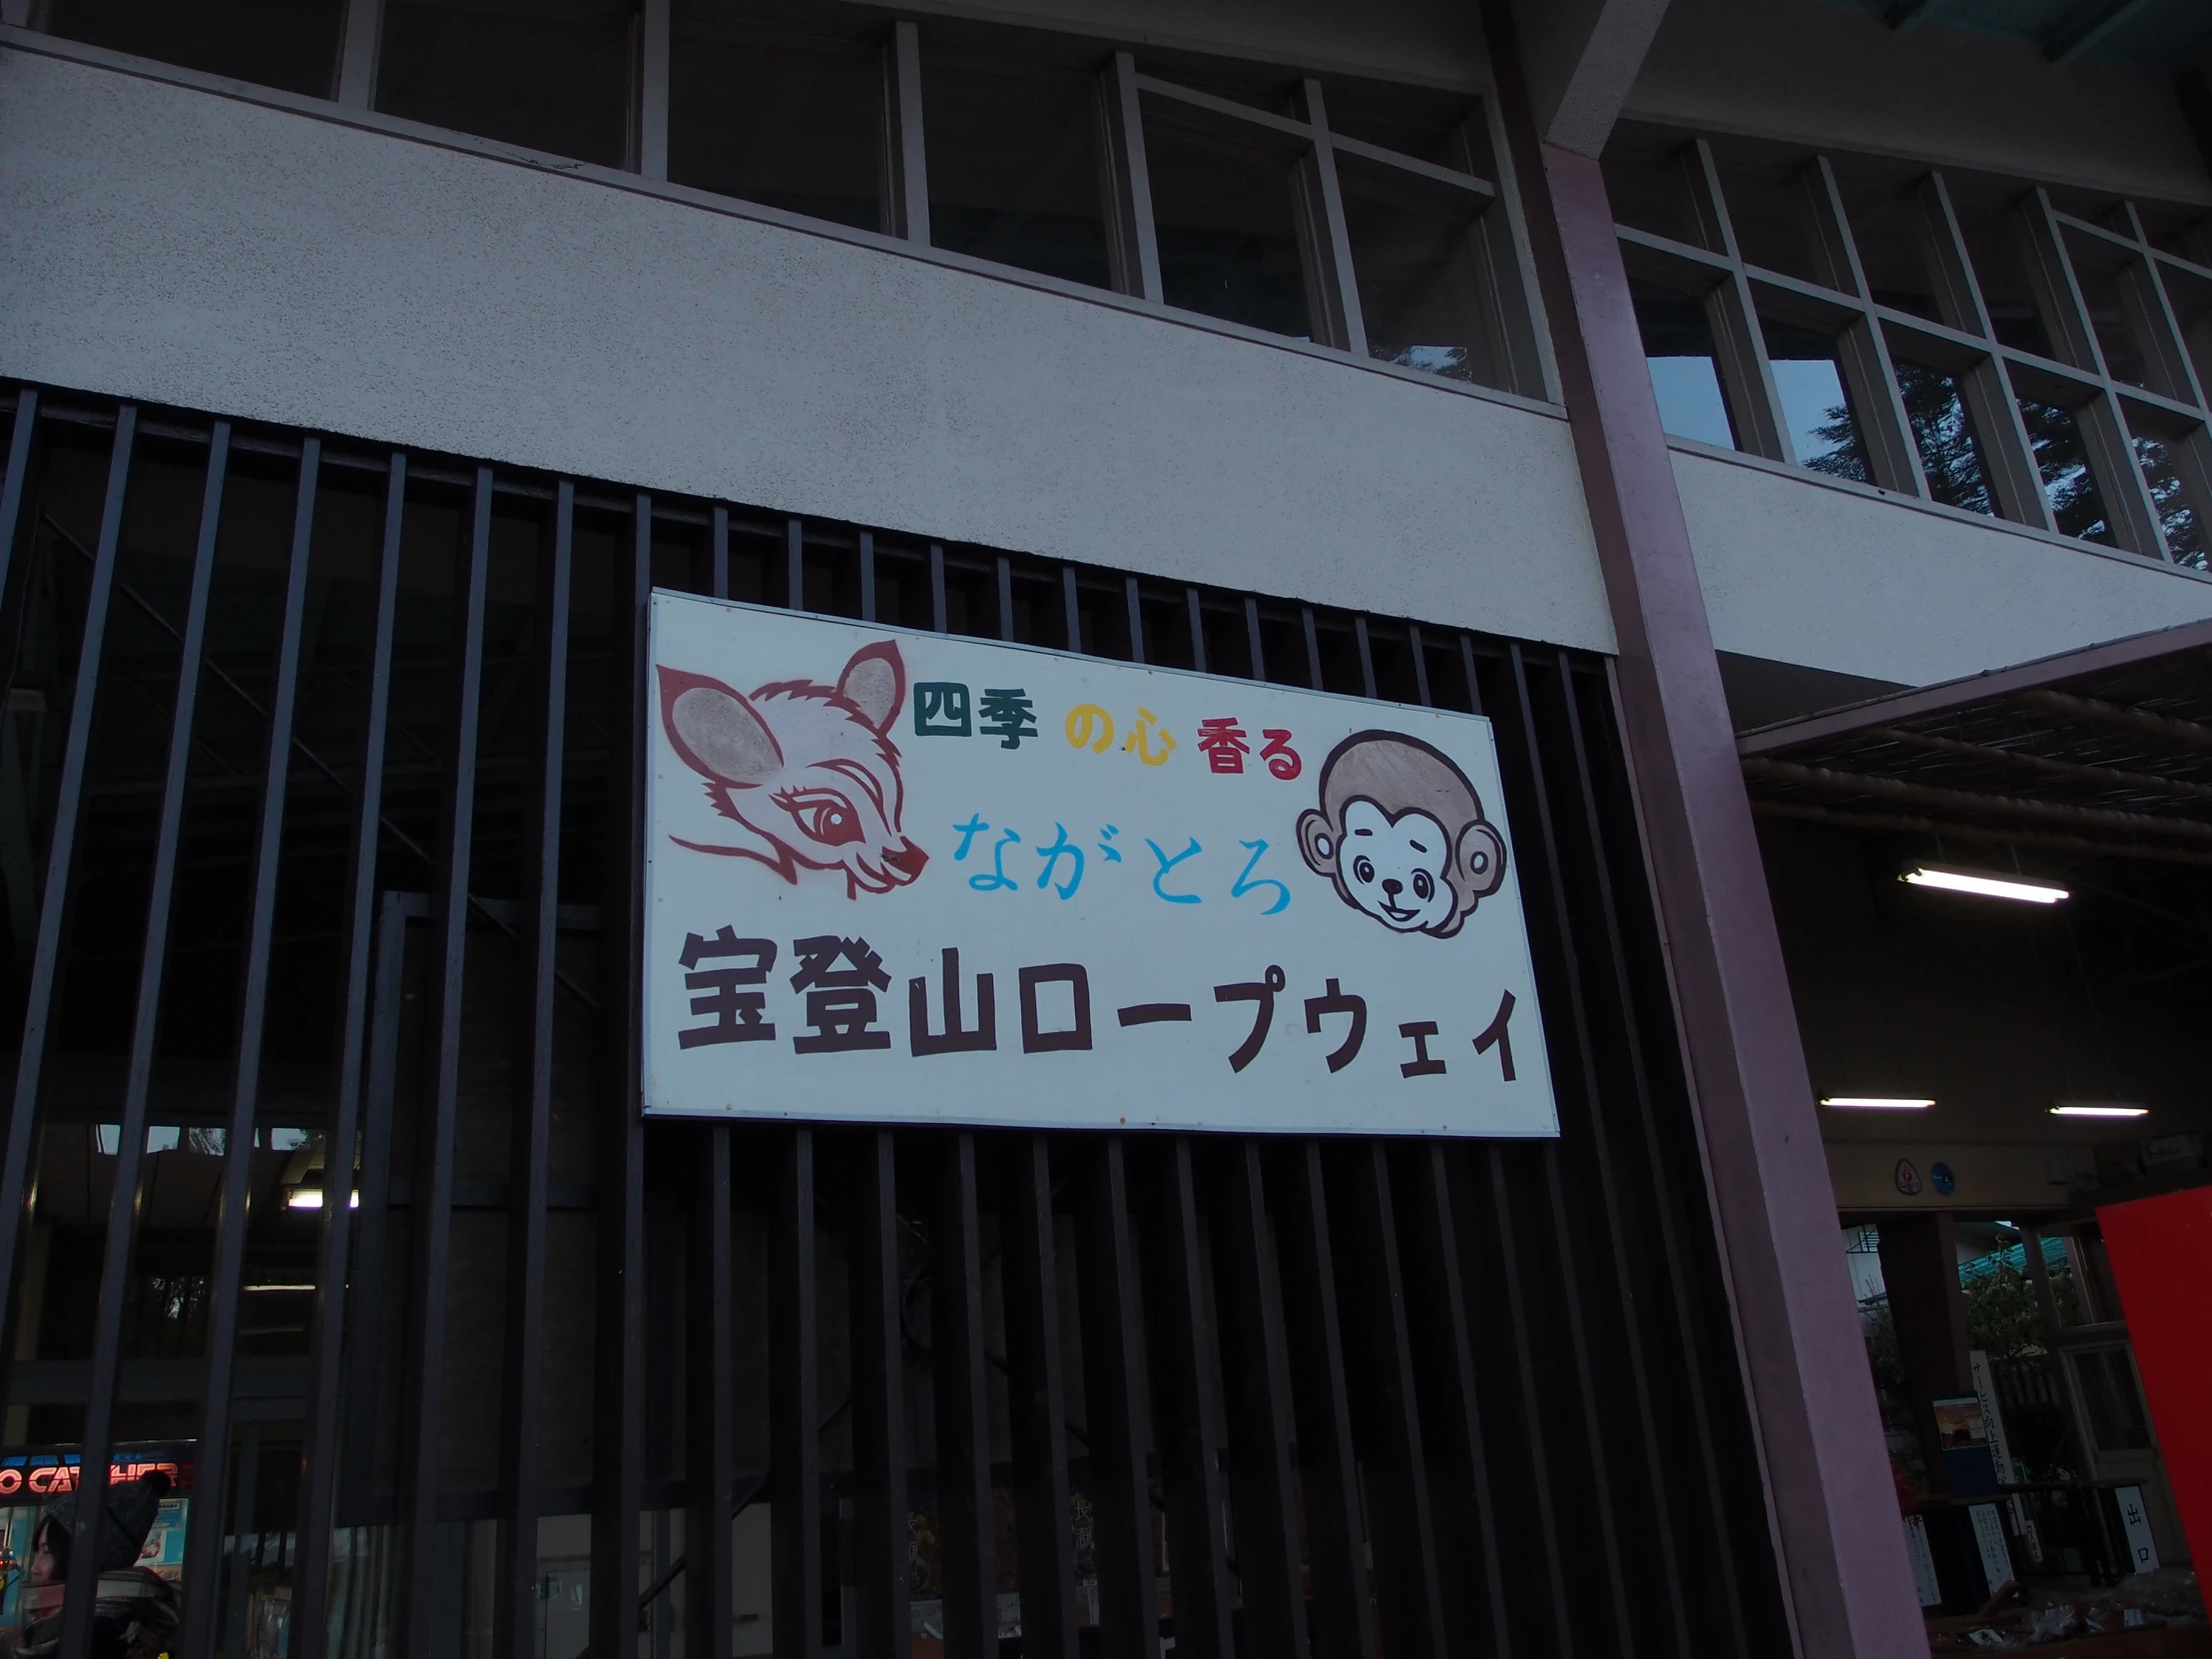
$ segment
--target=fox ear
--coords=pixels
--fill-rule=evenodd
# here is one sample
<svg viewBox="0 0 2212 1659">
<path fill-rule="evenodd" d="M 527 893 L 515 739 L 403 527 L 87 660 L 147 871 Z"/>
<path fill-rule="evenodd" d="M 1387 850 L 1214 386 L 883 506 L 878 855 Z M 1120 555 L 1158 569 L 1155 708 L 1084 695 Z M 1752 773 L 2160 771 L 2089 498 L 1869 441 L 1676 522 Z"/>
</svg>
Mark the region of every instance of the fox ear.
<svg viewBox="0 0 2212 1659">
<path fill-rule="evenodd" d="M 880 735 L 888 730 L 904 701 L 905 677 L 902 661 L 895 642 L 885 641 L 861 648 L 847 661 L 836 687 L 838 695 L 853 705 L 867 724 Z"/>
<path fill-rule="evenodd" d="M 783 770 L 784 757 L 774 737 L 746 697 L 716 679 L 662 666 L 658 669 L 664 730 L 672 746 L 688 767 L 715 781 L 738 786 L 753 786 Z"/>
</svg>

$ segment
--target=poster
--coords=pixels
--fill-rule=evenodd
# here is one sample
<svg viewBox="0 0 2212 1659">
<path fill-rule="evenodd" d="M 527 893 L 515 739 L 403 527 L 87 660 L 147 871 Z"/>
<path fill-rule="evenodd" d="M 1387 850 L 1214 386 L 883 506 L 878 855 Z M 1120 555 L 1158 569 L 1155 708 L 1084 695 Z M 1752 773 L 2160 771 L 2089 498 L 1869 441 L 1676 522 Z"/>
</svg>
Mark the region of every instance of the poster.
<svg viewBox="0 0 2212 1659">
<path fill-rule="evenodd" d="M 1517 841 L 1506 817 L 1489 723 L 1479 718 L 657 592 L 650 617 L 643 1100 L 648 1114 L 1024 1126 L 1554 1136 L 1557 1124 L 1522 909 Z"/>
</svg>

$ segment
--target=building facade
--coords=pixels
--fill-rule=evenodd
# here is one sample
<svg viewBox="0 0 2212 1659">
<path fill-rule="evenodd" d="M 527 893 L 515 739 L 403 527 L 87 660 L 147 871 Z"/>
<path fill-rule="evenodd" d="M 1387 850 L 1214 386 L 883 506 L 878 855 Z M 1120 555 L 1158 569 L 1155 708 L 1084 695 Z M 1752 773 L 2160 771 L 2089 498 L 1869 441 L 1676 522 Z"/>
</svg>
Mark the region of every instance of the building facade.
<svg viewBox="0 0 2212 1659">
<path fill-rule="evenodd" d="M 1899 1655 L 1924 1644 L 1897 1447 L 1966 1360 L 1951 1233 L 1999 1215 L 2100 1250 L 2083 1193 L 2156 1174 L 2046 1104 L 2142 1098 L 2164 1138 L 2212 1130 L 2203 1077 L 2201 678 L 2212 590 L 2212 28 L 2186 0 L 1954 21 L 1951 0 L 1593 0 L 1589 5 L 848 5 L 826 0 L 8 1 L 0 34 L 0 364 L 10 411 L 0 495 L 0 824 L 14 1089 L 0 1159 L 11 1549 L 28 1562 L 40 1504 L 89 1467 L 166 1467 L 184 1654 L 1274 1653 Z M 1496 736 L 1561 1126 L 1542 1143 L 645 1122 L 639 1111 L 648 598 L 655 588 L 1488 717 Z M 1900 858 L 2073 870 L 2079 928 L 2034 934 L 1893 902 Z M 2167 1560 L 2187 1553 L 2146 1423 L 2072 1454 L 2056 1491 L 2150 1490 Z M 1839 1228 L 1877 1225 L 1907 1380 L 1879 1397 Z M 2118 1308 L 2051 1338 L 2081 1416 L 2100 1365 L 2137 1400 Z M 2066 697 L 2164 722 L 2171 756 L 2065 747 Z M 2058 797 L 1906 764 L 2032 747 Z M 1815 1101 L 1928 1092 L 1940 1113 L 1911 1138 Z M 63 1647 L 89 1652 L 94 1551 L 70 1558 Z M 1927 1513 L 1955 1501 L 1930 1444 Z M 1961 737 L 2002 698 L 2020 726 Z"/>
</svg>

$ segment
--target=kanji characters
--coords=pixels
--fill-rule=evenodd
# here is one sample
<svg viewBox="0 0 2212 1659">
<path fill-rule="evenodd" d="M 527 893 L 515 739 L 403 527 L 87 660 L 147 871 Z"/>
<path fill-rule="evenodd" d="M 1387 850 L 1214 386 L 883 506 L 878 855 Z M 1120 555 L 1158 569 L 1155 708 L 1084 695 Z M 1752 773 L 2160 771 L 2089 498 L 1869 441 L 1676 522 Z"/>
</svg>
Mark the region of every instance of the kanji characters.
<svg viewBox="0 0 2212 1659">
<path fill-rule="evenodd" d="M 994 976 L 986 972 L 977 976 L 975 1026 L 963 1030 L 961 1026 L 961 1000 L 958 949 L 948 946 L 941 951 L 944 1028 L 940 1034 L 928 1030 L 927 987 L 923 976 L 910 977 L 908 983 L 909 1051 L 916 1056 L 994 1050 L 996 1045 Z"/>
<path fill-rule="evenodd" d="M 1140 706 L 1137 712 L 1137 720 L 1122 747 L 1125 753 L 1134 753 L 1142 764 L 1151 767 L 1163 765 L 1178 746 L 1177 741 L 1152 712 Z M 1155 754 L 1152 740 L 1157 737 L 1160 746 Z"/>
<path fill-rule="evenodd" d="M 1244 772 L 1244 759 L 1251 752 L 1247 735 L 1232 716 L 1201 720 L 1198 730 L 1197 745 L 1207 759 L 1210 771 L 1215 774 L 1240 775 Z"/>
<path fill-rule="evenodd" d="M 793 1047 L 800 1054 L 889 1048 L 891 1039 L 887 1031 L 870 1029 L 878 1018 L 875 992 L 889 988 L 890 981 L 879 956 L 863 938 L 824 935 L 795 940 L 792 949 L 801 959 L 800 970 L 791 977 L 792 990 L 807 992 L 807 1020 L 815 1034 L 793 1037 Z"/>
<path fill-rule="evenodd" d="M 984 737 L 999 737 L 1001 749 L 1016 750 L 1024 738 L 1034 738 L 1038 735 L 1034 704 L 1023 688 L 987 688 L 982 691 L 978 715 L 978 730 Z"/>
<path fill-rule="evenodd" d="M 945 682 L 917 682 L 913 688 L 914 731 L 916 736 L 968 737 L 972 735 L 969 688 L 965 684 Z"/>
<path fill-rule="evenodd" d="M 766 984 L 778 953 L 777 943 L 766 939 L 737 937 L 733 926 L 725 925 L 712 935 L 689 933 L 679 959 L 686 970 L 694 970 L 703 959 L 743 958 L 743 965 L 685 972 L 685 988 L 704 993 L 689 1000 L 691 1014 L 711 1017 L 713 1023 L 678 1030 L 679 1047 L 687 1049 L 704 1045 L 775 1039 L 776 1027 L 764 1019 L 766 994 L 757 988 Z"/>
</svg>

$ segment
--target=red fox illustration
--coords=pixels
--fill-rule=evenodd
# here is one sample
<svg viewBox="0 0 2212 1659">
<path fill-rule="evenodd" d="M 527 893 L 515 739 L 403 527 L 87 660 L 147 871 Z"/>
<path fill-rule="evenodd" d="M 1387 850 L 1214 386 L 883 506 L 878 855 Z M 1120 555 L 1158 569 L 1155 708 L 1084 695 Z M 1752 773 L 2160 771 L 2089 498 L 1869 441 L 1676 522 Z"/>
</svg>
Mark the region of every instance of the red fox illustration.
<svg viewBox="0 0 2212 1659">
<path fill-rule="evenodd" d="M 807 680 L 772 682 L 747 695 L 714 678 L 664 666 L 658 668 L 664 731 L 679 758 L 706 779 L 710 803 L 753 837 L 739 844 L 717 845 L 670 837 L 695 850 L 755 859 L 796 885 L 800 868 L 843 871 L 848 897 L 892 890 L 917 878 L 928 855 L 901 831 L 903 793 L 898 750 L 885 737 L 904 702 L 907 677 L 895 642 L 865 645 L 847 661 L 834 687 Z"/>
</svg>

